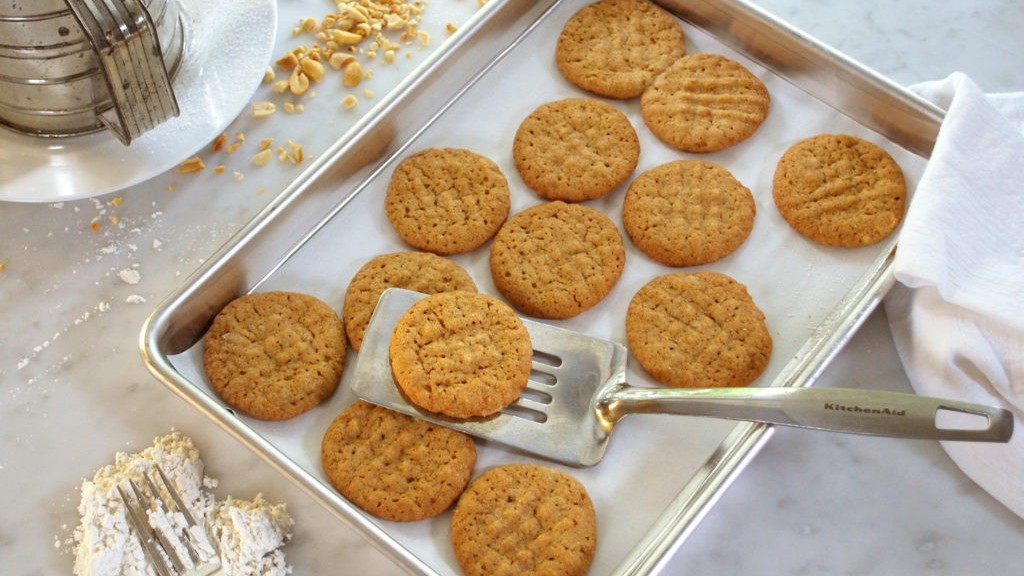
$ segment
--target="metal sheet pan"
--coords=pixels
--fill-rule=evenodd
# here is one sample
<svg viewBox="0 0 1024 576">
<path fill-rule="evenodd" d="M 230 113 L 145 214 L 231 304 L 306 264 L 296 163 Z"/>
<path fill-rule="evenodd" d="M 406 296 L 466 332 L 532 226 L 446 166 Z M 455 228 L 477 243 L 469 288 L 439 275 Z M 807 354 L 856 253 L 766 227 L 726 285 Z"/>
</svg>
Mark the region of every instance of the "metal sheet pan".
<svg viewBox="0 0 1024 576">
<path fill-rule="evenodd" d="M 211 319 L 231 298 L 253 291 L 284 289 L 312 293 L 340 309 L 347 282 L 364 262 L 383 252 L 405 249 L 383 215 L 383 193 L 393 166 L 407 155 L 431 145 L 469 148 L 496 161 L 509 179 L 514 212 L 541 201 L 519 181 L 511 156 L 511 140 L 518 123 L 535 107 L 547 101 L 584 94 L 561 78 L 553 62 L 554 42 L 563 24 L 586 0 L 541 1 L 511 0 L 490 3 L 290 186 L 154 311 L 141 332 L 141 352 L 148 367 L 161 381 L 273 465 L 413 574 L 446 574 L 458 571 L 447 537 L 447 516 L 412 524 L 385 523 L 362 513 L 332 490 L 319 465 L 319 445 L 324 429 L 353 399 L 345 375 L 336 396 L 310 412 L 288 422 L 268 423 L 244 417 L 225 407 L 209 387 L 201 367 L 201 339 Z M 896 239 L 853 251 L 815 246 L 789 229 L 772 205 L 770 183 L 776 160 L 796 139 L 822 132 L 846 132 L 864 137 L 885 147 L 903 167 L 911 191 L 920 176 L 942 117 L 941 111 L 750 5 L 741 1 L 676 0 L 662 3 L 682 19 L 689 52 L 718 52 L 741 61 L 765 82 L 774 99 L 768 120 L 750 140 L 723 152 L 701 156 L 727 166 L 755 195 L 758 213 L 751 238 L 734 254 L 705 268 L 726 272 L 746 284 L 766 315 L 775 343 L 772 361 L 756 385 L 810 386 L 889 288 Z M 643 416 L 623 422 L 599 466 L 568 470 L 587 486 L 598 512 L 598 550 L 592 574 L 639 574 L 657 572 L 770 435 L 771 427 L 674 416 Z M 652 276 L 674 271 L 651 261 L 629 245 L 624 276 L 602 304 L 576 318 L 551 323 L 624 342 L 624 311 L 632 294 Z M 641 160 L 636 173 L 686 155 L 658 143 L 644 127 L 637 102 L 614 102 L 633 122 L 641 138 Z M 471 273 L 481 290 L 497 294 L 489 277 L 486 249 L 453 258 Z M 533 461 L 531 456 L 481 442 L 478 469 L 510 461 Z M 620 223 L 623 188 L 589 204 Z M 632 361 L 630 382 L 652 383 Z"/>
</svg>

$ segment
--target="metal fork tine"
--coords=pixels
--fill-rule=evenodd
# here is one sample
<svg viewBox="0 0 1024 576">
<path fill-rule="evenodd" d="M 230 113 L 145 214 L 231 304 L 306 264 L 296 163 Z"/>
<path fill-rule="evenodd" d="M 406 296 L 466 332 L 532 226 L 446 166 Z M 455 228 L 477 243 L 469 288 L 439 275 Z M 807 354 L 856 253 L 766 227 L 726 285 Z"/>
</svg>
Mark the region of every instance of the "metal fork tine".
<svg viewBox="0 0 1024 576">
<path fill-rule="evenodd" d="M 156 498 L 152 499 L 141 491 L 138 486 L 133 480 L 129 479 L 129 484 L 135 494 L 138 502 L 146 509 L 151 509 L 153 503 L 160 508 L 165 515 L 169 512 L 159 492 L 153 484 L 148 475 L 144 475 L 151 494 Z M 179 572 L 185 571 L 185 565 L 177 550 L 172 543 L 167 540 L 165 536 L 156 530 L 152 530 L 153 534 L 163 548 L 174 567 Z"/>
<path fill-rule="evenodd" d="M 169 479 L 159 465 L 155 465 L 154 467 L 161 481 L 166 488 L 167 494 L 169 495 L 175 506 L 184 516 L 189 526 L 194 526 L 197 524 L 193 516 L 179 496 L 176 489 L 172 485 Z"/>
<path fill-rule="evenodd" d="M 154 467 L 160 480 L 166 488 L 165 492 L 171 499 L 177 511 L 181 513 L 185 519 L 188 527 L 191 528 L 198 526 L 198 523 L 189 509 L 185 504 L 167 476 L 159 465 L 155 465 Z M 198 565 L 202 560 L 194 545 L 191 533 L 187 533 L 181 538 L 192 560 L 194 565 Z M 207 537 L 206 540 L 213 548 L 215 553 L 219 555 L 219 548 L 209 534 L 209 530 L 206 530 Z M 149 476 L 147 478 L 156 493 L 161 494 L 156 488 Z"/>
<path fill-rule="evenodd" d="M 147 558 L 159 576 L 174 576 L 162 557 L 148 522 L 140 516 L 140 511 L 131 501 L 129 497 L 120 486 L 116 486 L 117 490 L 126 510 L 126 516 L 131 524 Z M 136 490 L 133 482 L 131 487 Z"/>
<path fill-rule="evenodd" d="M 116 488 L 126 509 L 126 515 L 147 557 L 159 576 L 210 576 L 220 573 L 222 568 L 219 558 L 219 549 L 213 541 L 207 523 L 204 540 L 214 549 L 214 555 L 207 558 L 201 552 L 196 542 L 197 534 L 194 530 L 199 526 L 195 517 L 185 504 L 171 481 L 159 466 L 154 466 L 162 488 L 157 483 L 152 472 L 143 474 L 144 482 L 138 483 L 132 479 L 127 480 L 133 496 L 129 495 L 119 484 Z M 166 534 L 164 529 L 158 530 L 150 521 L 149 510 L 155 510 L 166 517 L 174 535 Z M 179 530 L 180 521 L 169 521 L 175 512 L 181 514 L 187 525 Z M 180 552 L 183 548 L 191 561 L 186 562 Z M 178 542 L 171 542 L 172 537 Z"/>
</svg>

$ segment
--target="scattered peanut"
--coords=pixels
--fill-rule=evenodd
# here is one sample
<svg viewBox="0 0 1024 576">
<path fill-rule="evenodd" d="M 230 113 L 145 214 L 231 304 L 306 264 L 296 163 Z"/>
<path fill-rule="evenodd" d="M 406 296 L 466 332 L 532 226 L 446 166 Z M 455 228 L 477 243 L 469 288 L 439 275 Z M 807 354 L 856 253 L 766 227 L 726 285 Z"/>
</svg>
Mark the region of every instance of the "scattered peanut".
<svg viewBox="0 0 1024 576">
<path fill-rule="evenodd" d="M 354 45 L 360 43 L 365 37 L 354 32 L 336 29 L 331 31 L 331 39 L 339 45 Z"/>
<path fill-rule="evenodd" d="M 293 95 L 300 96 L 308 90 L 309 86 L 309 77 L 299 69 L 297 67 L 289 79 L 289 89 Z"/>
<path fill-rule="evenodd" d="M 299 164 L 303 159 L 303 150 L 302 146 L 289 140 L 287 142 L 289 148 L 288 149 L 287 159 L 291 161 L 294 164 Z"/>
<path fill-rule="evenodd" d="M 341 70 L 350 63 L 355 61 L 355 56 L 351 54 L 342 52 L 336 52 L 331 55 L 328 61 L 330 66 L 336 70 Z"/>
<path fill-rule="evenodd" d="M 353 61 L 345 67 L 342 80 L 345 87 L 356 87 L 363 79 L 363 70 L 358 61 Z"/>
<path fill-rule="evenodd" d="M 277 66 L 287 71 L 291 71 L 297 67 L 299 63 L 298 58 L 292 51 L 286 54 L 276 62 Z"/>
<path fill-rule="evenodd" d="M 385 65 L 394 63 L 398 55 L 404 52 L 406 59 L 411 58 L 412 44 L 430 45 L 430 34 L 418 29 L 427 2 L 420 0 L 331 0 L 336 10 L 319 18 L 300 18 L 296 27 L 292 29 L 294 35 L 308 34 L 313 39 L 310 44 L 296 47 L 286 52 L 264 71 L 263 81 L 275 93 L 307 98 L 315 96 L 310 84 L 322 82 L 329 69 L 341 72 L 343 87 L 354 88 L 372 79 L 374 70 L 366 67 L 366 62 L 380 59 Z M 275 155 L 283 162 L 298 164 L 304 161 L 303 146 L 288 139 L 285 146 L 274 147 L 272 138 L 262 138 L 252 159 L 253 165 L 264 166 L 271 163 Z M 244 136 L 238 132 L 236 141 L 229 144 L 226 134 L 222 134 L 213 142 L 213 151 L 236 152 L 244 141 Z M 269 101 L 257 101 L 252 104 L 252 116 L 259 119 L 276 113 L 277 105 Z M 196 157 L 182 163 L 178 172 L 195 172 L 205 167 L 200 158 Z M 304 112 L 303 104 L 290 100 L 279 104 L 287 114 Z M 360 100 L 353 94 L 347 94 L 340 105 L 347 110 L 357 107 Z M 444 27 L 450 35 L 459 29 L 450 22 Z M 375 94 L 368 88 L 362 88 L 365 98 L 372 98 Z M 227 168 L 222 163 L 214 168 L 215 173 L 223 173 Z M 235 171 L 232 177 L 240 182 L 244 177 L 241 172 Z M 277 73 L 275 68 L 287 72 L 287 79 Z M 480 6 L 487 0 L 477 0 Z"/>
<path fill-rule="evenodd" d="M 212 147 L 213 152 L 218 152 L 225 147 L 227 139 L 227 133 L 221 133 L 213 142 Z"/>
<path fill-rule="evenodd" d="M 408 21 L 399 14 L 386 14 L 384 18 L 385 22 L 385 30 L 393 31 L 401 29 L 407 25 Z"/>
<path fill-rule="evenodd" d="M 267 101 L 258 101 L 253 103 L 252 108 L 252 116 L 256 118 L 261 118 L 271 116 L 276 110 L 276 106 L 274 103 Z"/>
<path fill-rule="evenodd" d="M 252 160 L 254 165 L 260 166 L 264 166 L 270 163 L 272 157 L 272 153 L 269 148 L 262 150 L 255 155 L 254 155 Z"/>
<path fill-rule="evenodd" d="M 322 62 L 326 62 L 332 69 L 344 71 L 343 84 L 352 87 L 369 78 L 369 74 L 350 67 L 359 55 L 375 60 L 379 55 L 385 64 L 393 63 L 405 44 L 417 40 L 426 45 L 430 39 L 418 29 L 426 3 L 418 0 L 333 0 L 336 10 L 325 15 L 321 19 L 301 18 L 293 30 L 294 34 L 308 33 L 316 40 L 311 46 L 300 46 L 289 51 L 276 61 L 277 67 L 291 73 L 287 87 L 279 81 L 273 82 L 272 89 L 277 93 L 284 93 L 287 88 L 295 96 L 306 94 L 308 82 L 321 82 L 325 72 Z M 399 33 L 400 38 L 390 39 L 388 33 Z M 304 77 L 295 75 L 296 70 L 300 70 Z"/>
<path fill-rule="evenodd" d="M 365 6 L 357 6 L 350 4 L 338 3 L 339 12 L 338 16 L 351 19 L 354 23 L 367 23 L 368 19 Z"/>
<path fill-rule="evenodd" d="M 187 159 L 180 164 L 177 169 L 177 172 L 182 173 L 194 173 L 206 168 L 204 163 L 198 156 L 194 156 L 188 159 Z"/>
<path fill-rule="evenodd" d="M 271 87 L 272 91 L 276 93 L 281 94 L 289 90 L 289 82 L 287 79 L 283 79 L 277 81 L 273 83 Z"/>
<path fill-rule="evenodd" d="M 311 58 L 301 59 L 300 67 L 303 73 L 311 80 L 318 83 L 324 76 L 324 67 L 318 60 Z"/>
</svg>

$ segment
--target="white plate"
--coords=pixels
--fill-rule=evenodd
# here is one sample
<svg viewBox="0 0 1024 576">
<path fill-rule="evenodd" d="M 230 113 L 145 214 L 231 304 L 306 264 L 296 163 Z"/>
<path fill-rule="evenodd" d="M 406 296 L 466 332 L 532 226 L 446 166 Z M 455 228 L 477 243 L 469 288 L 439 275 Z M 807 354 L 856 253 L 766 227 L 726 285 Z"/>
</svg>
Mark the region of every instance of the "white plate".
<svg viewBox="0 0 1024 576">
<path fill-rule="evenodd" d="M 180 0 L 182 17 L 186 20 L 188 35 L 183 60 L 173 83 L 181 114 L 144 134 L 129 146 L 123 146 L 110 131 L 69 138 L 42 138 L 23 135 L 0 128 L 0 201 L 51 202 L 90 197 L 116 191 L 151 178 L 175 166 L 212 141 L 246 106 L 258 87 L 272 56 L 276 35 L 277 9 L 275 0 Z"/>
</svg>

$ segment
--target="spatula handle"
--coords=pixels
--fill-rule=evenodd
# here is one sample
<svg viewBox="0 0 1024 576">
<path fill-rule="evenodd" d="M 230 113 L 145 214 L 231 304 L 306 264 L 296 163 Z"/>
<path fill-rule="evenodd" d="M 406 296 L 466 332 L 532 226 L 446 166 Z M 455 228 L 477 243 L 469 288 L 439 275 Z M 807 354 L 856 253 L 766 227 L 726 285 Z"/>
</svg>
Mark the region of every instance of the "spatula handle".
<svg viewBox="0 0 1024 576">
<path fill-rule="evenodd" d="M 1007 442 L 1013 434 L 1013 416 L 1008 410 L 966 402 L 887 391 L 838 388 L 788 388 L 772 387 L 688 389 L 661 388 L 653 389 L 622 385 L 599 403 L 605 417 L 613 421 L 631 413 L 665 413 L 757 422 L 823 430 L 890 437 L 945 440 Z"/>
</svg>

